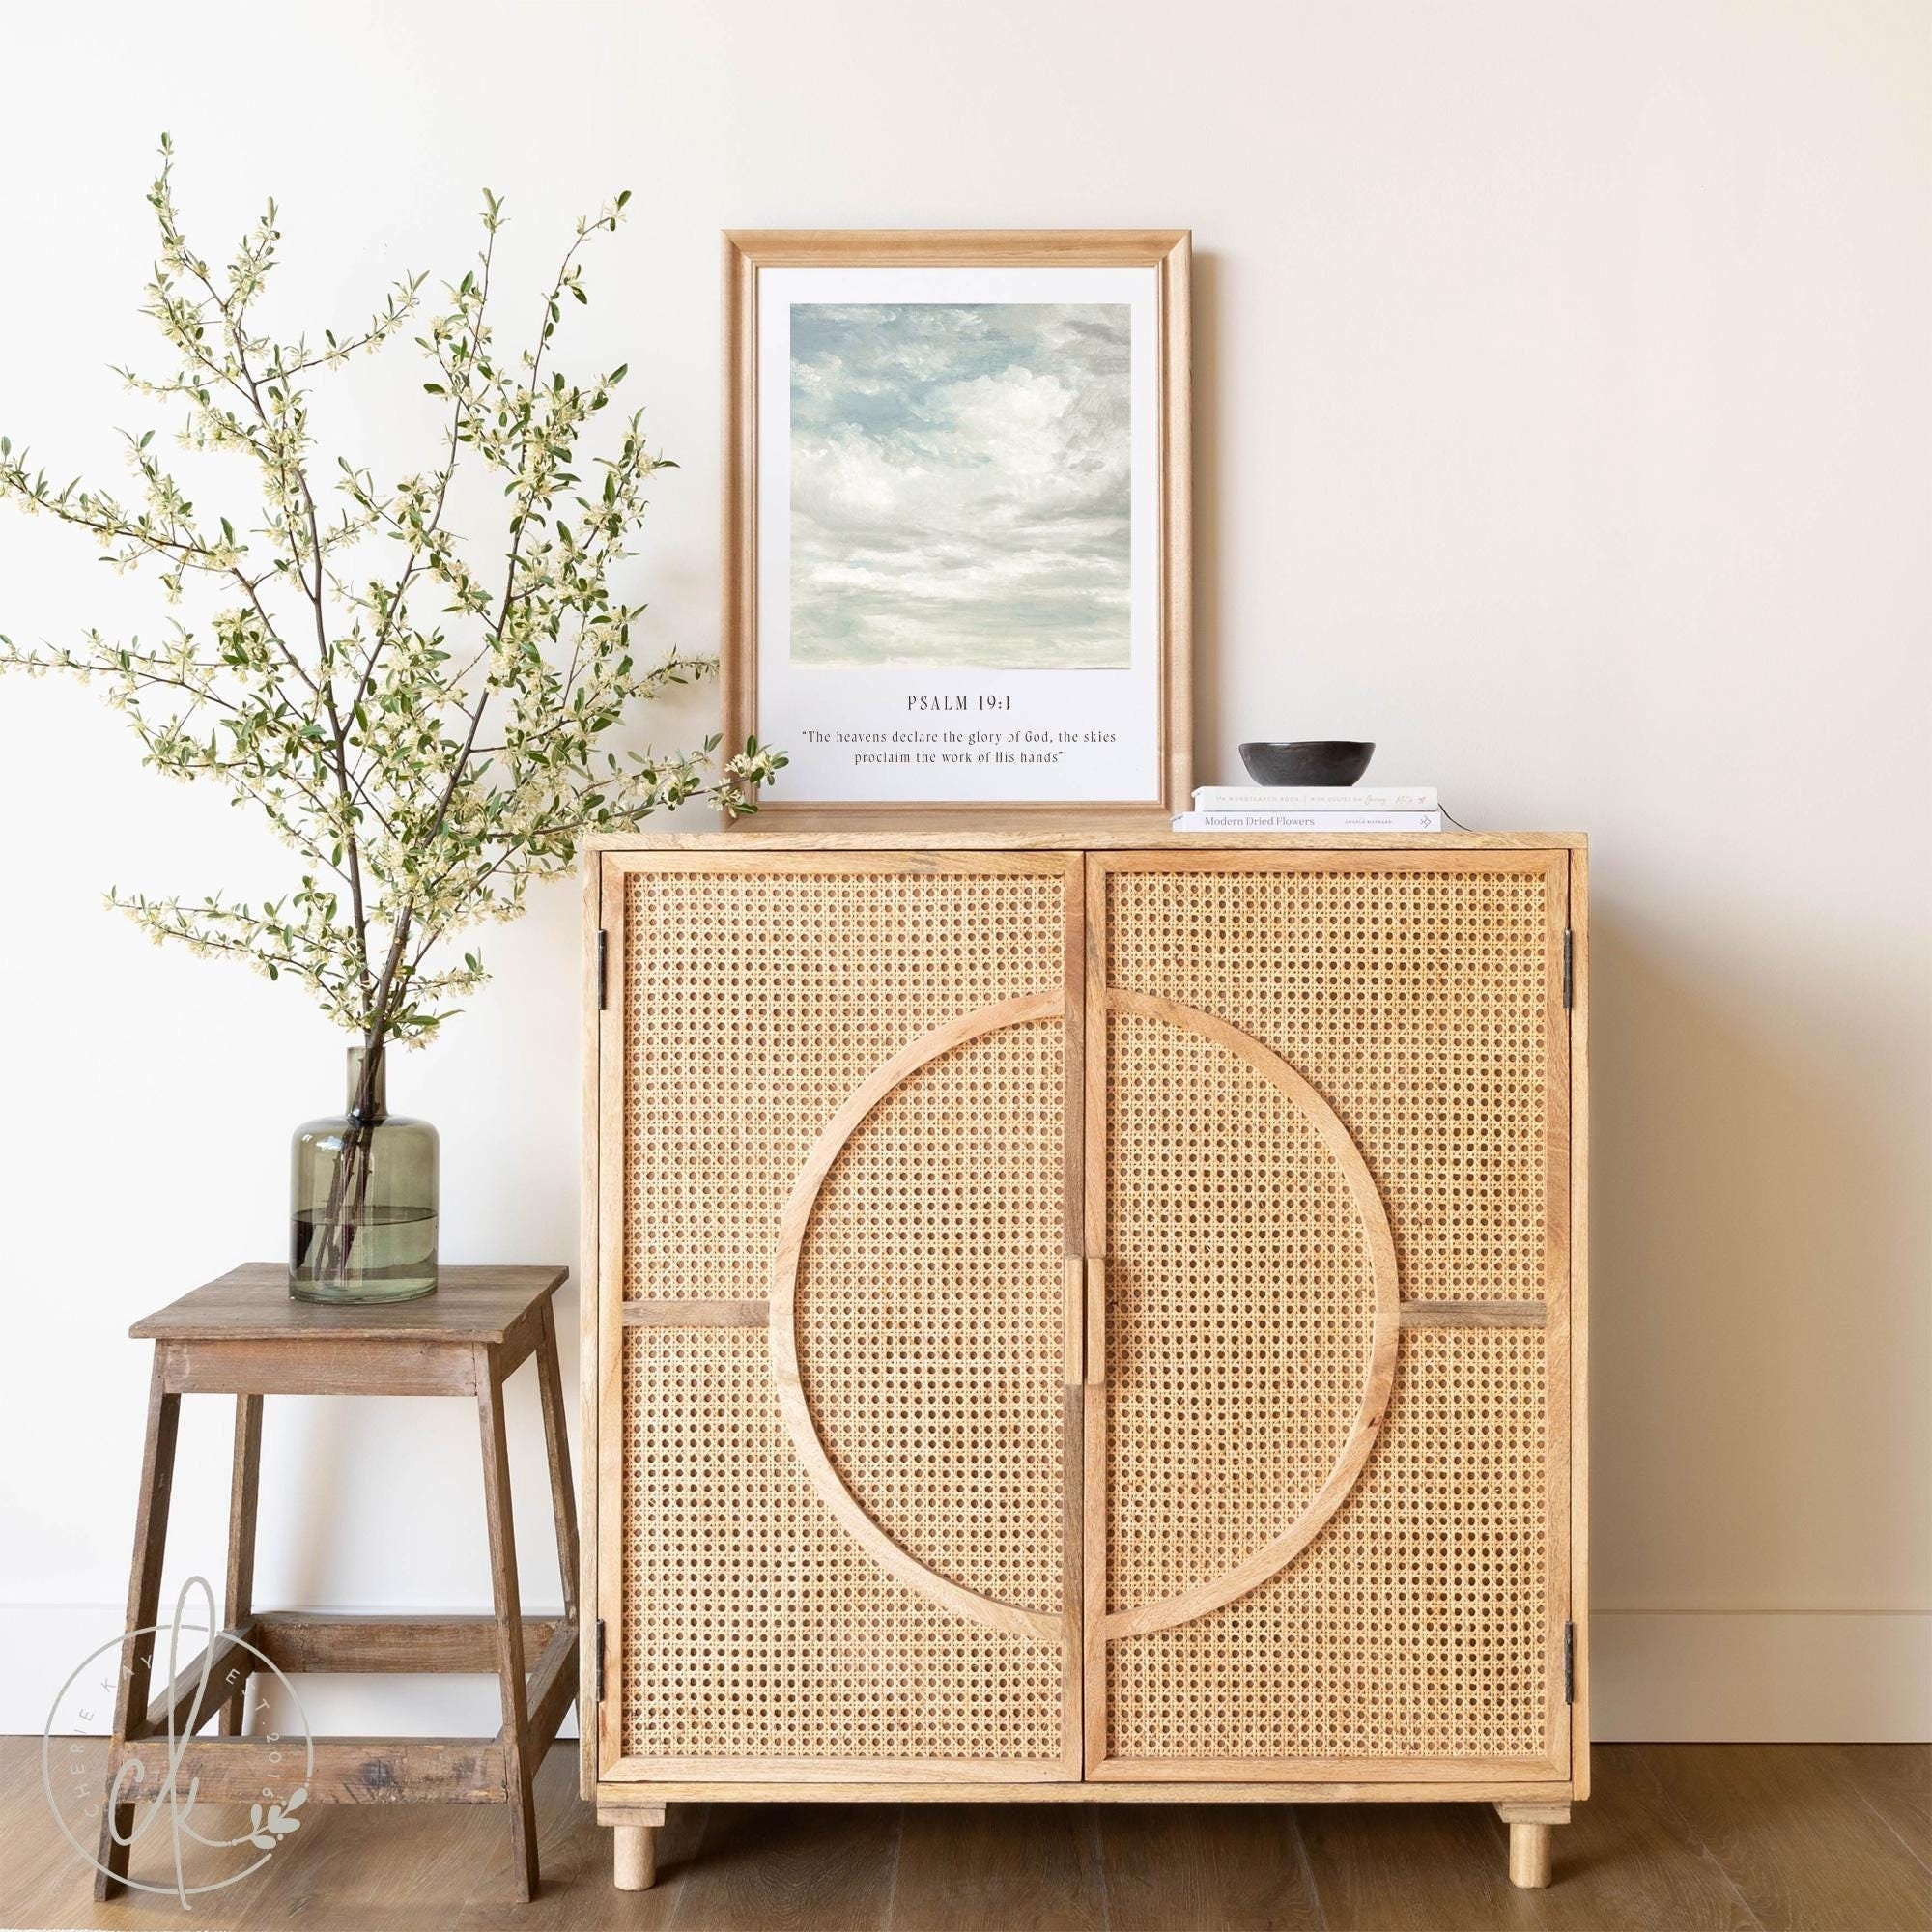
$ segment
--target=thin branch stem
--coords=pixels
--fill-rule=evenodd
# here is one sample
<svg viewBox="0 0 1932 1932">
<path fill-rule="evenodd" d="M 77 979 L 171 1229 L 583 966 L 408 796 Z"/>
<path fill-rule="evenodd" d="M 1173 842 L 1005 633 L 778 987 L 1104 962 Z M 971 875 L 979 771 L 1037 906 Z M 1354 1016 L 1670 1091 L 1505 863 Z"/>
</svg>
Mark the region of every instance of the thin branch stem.
<svg viewBox="0 0 1932 1932">
<path fill-rule="evenodd" d="M 420 278 L 407 278 L 368 327 L 320 353 L 254 331 L 250 319 L 276 256 L 272 202 L 225 270 L 212 270 L 182 235 L 166 146 L 151 200 L 162 235 L 146 306 L 177 356 L 168 380 L 128 379 L 146 397 L 185 401 L 190 447 L 248 456 L 262 506 L 214 532 L 141 438 L 128 440 L 145 494 L 130 498 L 53 485 L 0 447 L 0 491 L 90 534 L 119 565 L 154 566 L 172 599 L 190 584 L 217 599 L 211 647 L 179 623 L 173 651 L 120 649 L 91 632 L 85 649 L 21 653 L 0 639 L 0 667 L 101 674 L 161 773 L 217 781 L 236 804 L 257 807 L 303 858 L 300 890 L 252 912 L 242 903 L 122 900 L 149 931 L 295 975 L 369 1048 L 370 1078 L 385 1042 L 423 1039 L 484 971 L 474 956 L 439 971 L 433 952 L 469 923 L 520 911 L 526 886 L 562 870 L 584 826 L 632 822 L 661 806 L 707 796 L 733 810 L 736 782 L 767 778 L 781 760 L 763 753 L 708 764 L 710 751 L 620 765 L 598 742 L 628 707 L 706 668 L 677 652 L 639 671 L 629 635 L 639 613 L 610 592 L 645 508 L 642 482 L 652 469 L 635 415 L 593 500 L 580 494 L 579 451 L 621 370 L 580 386 L 552 372 L 552 342 L 566 305 L 583 294 L 579 260 L 590 234 L 615 226 L 616 209 L 580 226 L 543 297 L 535 342 L 501 361 L 488 333 L 499 203 L 486 196 L 484 246 L 422 341 L 449 397 L 435 467 L 380 489 L 371 471 L 341 465 L 342 510 L 323 515 L 306 372 L 381 343 L 413 308 Z M 463 466 L 472 462 L 502 488 L 508 532 L 486 565 L 447 529 Z M 357 560 L 364 543 L 384 546 L 395 568 L 368 573 Z M 431 586 L 447 596 L 438 616 L 419 615 Z"/>
</svg>

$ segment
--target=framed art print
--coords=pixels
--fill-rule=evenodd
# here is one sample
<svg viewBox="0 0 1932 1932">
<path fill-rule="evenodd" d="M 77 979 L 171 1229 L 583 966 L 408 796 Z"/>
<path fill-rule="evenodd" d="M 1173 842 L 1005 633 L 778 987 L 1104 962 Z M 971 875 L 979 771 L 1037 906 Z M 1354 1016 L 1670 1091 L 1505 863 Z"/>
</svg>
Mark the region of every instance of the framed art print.
<svg viewBox="0 0 1932 1932">
<path fill-rule="evenodd" d="M 726 236 L 724 702 L 727 745 L 754 735 L 787 753 L 787 770 L 760 812 L 886 818 L 911 810 L 1119 813 L 1184 810 L 1189 782 L 1188 235 L 1183 231 L 1009 232 L 729 232 Z"/>
</svg>

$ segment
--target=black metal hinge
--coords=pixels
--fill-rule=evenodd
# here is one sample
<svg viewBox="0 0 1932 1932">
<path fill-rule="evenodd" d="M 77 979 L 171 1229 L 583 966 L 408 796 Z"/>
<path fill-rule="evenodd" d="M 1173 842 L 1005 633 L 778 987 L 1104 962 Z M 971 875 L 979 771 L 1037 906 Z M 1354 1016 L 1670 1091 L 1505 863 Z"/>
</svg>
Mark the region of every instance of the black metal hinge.
<svg viewBox="0 0 1932 1932">
<path fill-rule="evenodd" d="M 1562 952 L 1562 1003 L 1565 1009 L 1572 1009 L 1574 1003 L 1574 932 L 1567 926 L 1563 934 Z"/>
<path fill-rule="evenodd" d="M 599 1618 L 595 1625 L 596 1651 L 595 1656 L 595 1686 L 596 1701 L 601 1704 L 605 1696 L 606 1672 L 605 1667 L 605 1621 Z"/>
<path fill-rule="evenodd" d="M 597 1005 L 600 1011 L 605 1009 L 607 1002 L 608 973 L 608 933 L 600 928 L 597 937 Z M 1568 984 L 1567 970 L 1567 944 L 1566 940 L 1566 989 Z M 1566 990 L 1566 1006 L 1568 1001 Z"/>
<path fill-rule="evenodd" d="M 1575 1622 L 1566 1622 L 1564 1636 L 1564 1681 L 1566 1704 L 1575 1704 Z"/>
</svg>

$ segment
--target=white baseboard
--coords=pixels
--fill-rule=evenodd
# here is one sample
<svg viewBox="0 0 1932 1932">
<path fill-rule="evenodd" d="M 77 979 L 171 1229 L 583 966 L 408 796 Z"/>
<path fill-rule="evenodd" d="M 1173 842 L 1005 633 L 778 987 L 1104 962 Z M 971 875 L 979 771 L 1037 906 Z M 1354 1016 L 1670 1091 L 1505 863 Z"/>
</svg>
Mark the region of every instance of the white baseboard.
<svg viewBox="0 0 1932 1932">
<path fill-rule="evenodd" d="M 1932 1615 L 1803 1612 L 1701 1613 L 1661 1612 L 1597 1612 L 1592 1619 L 1593 1733 L 1600 1742 L 1932 1742 Z"/>
<path fill-rule="evenodd" d="M 1601 1612 L 1593 1620 L 1593 1731 L 1598 1742 L 1920 1742 L 1932 1740 L 1932 1614 Z M 308 1721 L 320 1733 L 461 1734 L 495 1730 L 494 1690 L 482 1676 L 302 1677 L 298 1687 Z M 0 1605 L 0 1734 L 39 1734 L 68 1672 L 119 1629 L 119 1605 Z M 90 1727 L 104 1734 L 109 1720 L 102 1716 Z"/>
</svg>

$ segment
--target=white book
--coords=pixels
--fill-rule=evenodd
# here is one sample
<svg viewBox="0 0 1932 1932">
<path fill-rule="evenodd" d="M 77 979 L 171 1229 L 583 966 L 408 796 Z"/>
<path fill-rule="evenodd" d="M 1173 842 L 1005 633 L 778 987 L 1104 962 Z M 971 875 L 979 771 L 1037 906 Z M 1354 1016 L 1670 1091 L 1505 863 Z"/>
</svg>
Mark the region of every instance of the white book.
<svg viewBox="0 0 1932 1932">
<path fill-rule="evenodd" d="M 1444 827 L 1440 810 L 1375 811 L 1322 811 L 1319 812 L 1198 810 L 1176 815 L 1172 821 L 1173 831 L 1185 833 L 1350 832 L 1440 832 Z"/>
<path fill-rule="evenodd" d="M 1249 784 L 1198 787 L 1193 794 L 1195 810 L 1265 810 L 1427 811 L 1438 809 L 1438 794 L 1435 786 L 1267 786 Z"/>
</svg>

